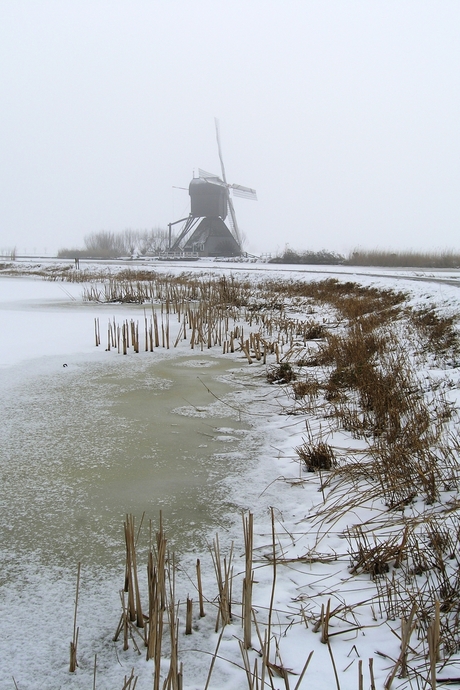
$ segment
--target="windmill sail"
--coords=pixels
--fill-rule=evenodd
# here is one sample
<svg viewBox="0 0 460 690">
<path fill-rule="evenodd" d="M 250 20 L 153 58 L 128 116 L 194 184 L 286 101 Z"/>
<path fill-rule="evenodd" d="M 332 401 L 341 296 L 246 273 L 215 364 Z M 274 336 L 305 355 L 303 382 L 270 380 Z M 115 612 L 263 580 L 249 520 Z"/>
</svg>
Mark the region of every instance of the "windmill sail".
<svg viewBox="0 0 460 690">
<path fill-rule="evenodd" d="M 208 172 L 200 168 L 198 168 L 198 173 L 200 178 L 207 179 L 209 178 L 220 179 L 219 176 L 213 173 Z"/>
<path fill-rule="evenodd" d="M 234 196 L 245 198 L 251 200 L 257 200 L 257 195 L 256 190 L 246 187 L 239 185 L 233 184 L 229 186 L 232 188 Z"/>
<path fill-rule="evenodd" d="M 217 118 L 215 118 L 216 137 L 217 141 L 219 158 L 220 160 L 222 173 L 222 177 L 224 182 L 227 183 L 224 164 L 223 159 L 221 147 L 220 136 L 219 122 Z"/>
</svg>

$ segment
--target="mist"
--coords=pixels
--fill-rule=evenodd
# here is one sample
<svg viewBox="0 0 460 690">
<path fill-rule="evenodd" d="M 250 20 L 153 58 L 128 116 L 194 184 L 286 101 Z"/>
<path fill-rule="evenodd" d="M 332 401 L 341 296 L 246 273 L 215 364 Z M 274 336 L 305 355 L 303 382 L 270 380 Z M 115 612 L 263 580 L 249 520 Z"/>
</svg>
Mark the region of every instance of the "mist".
<svg viewBox="0 0 460 690">
<path fill-rule="evenodd" d="M 328 249 L 345 253 L 356 247 L 407 249 L 459 248 L 460 202 L 460 88 L 459 4 L 455 2 L 393 1 L 236 1 L 231 3 L 96 0 L 92 2 L 5 0 L 0 5 L 0 89 L 4 100 L 0 113 L 0 247 L 16 246 L 19 253 L 54 252 L 64 246 L 80 246 L 86 234 L 104 230 L 115 232 L 165 226 L 189 213 L 188 183 L 198 168 L 221 174 L 213 120 L 219 118 L 227 180 L 257 189 L 258 202 L 235 199 L 236 214 L 249 252 L 275 252 L 287 246 L 300 249 Z"/>
</svg>

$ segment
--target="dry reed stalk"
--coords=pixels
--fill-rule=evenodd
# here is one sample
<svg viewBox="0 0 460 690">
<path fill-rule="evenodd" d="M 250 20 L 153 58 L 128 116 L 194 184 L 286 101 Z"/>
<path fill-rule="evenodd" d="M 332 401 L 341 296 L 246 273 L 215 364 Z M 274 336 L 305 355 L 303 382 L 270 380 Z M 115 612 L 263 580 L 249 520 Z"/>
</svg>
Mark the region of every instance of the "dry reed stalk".
<svg viewBox="0 0 460 690">
<path fill-rule="evenodd" d="M 197 583 L 199 602 L 199 614 L 200 618 L 205 616 L 204 605 L 204 601 L 202 587 L 201 572 L 201 568 L 200 559 L 197 559 L 196 566 L 197 579 Z"/>
<path fill-rule="evenodd" d="M 123 630 L 123 651 L 127 651 L 129 647 L 129 615 L 125 600 L 125 592 L 121 589 L 120 594 L 122 609 L 121 626 Z M 119 631 L 118 629 L 114 638 L 115 642 L 118 637 Z"/>
<path fill-rule="evenodd" d="M 191 599 L 187 596 L 186 605 L 186 617 L 185 634 L 187 635 L 191 635 L 192 633 L 192 616 L 193 600 Z"/>
<path fill-rule="evenodd" d="M 307 670 L 312 657 L 314 653 L 313 649 L 309 655 L 307 659 L 301 672 L 297 682 L 294 688 L 294 690 L 299 690 L 300 686 L 300 685 Z"/>
<path fill-rule="evenodd" d="M 168 675 L 163 687 L 172 690 L 179 690 L 182 682 L 181 673 L 178 664 L 178 647 L 179 625 L 179 620 L 176 616 L 174 602 L 175 601 L 171 601 L 168 608 L 169 627 L 170 635 L 170 665 Z"/>
<path fill-rule="evenodd" d="M 440 602 L 436 599 L 435 606 L 435 616 L 434 620 L 427 630 L 427 636 L 429 657 L 430 677 L 430 681 L 432 689 L 433 690 L 437 687 L 436 680 L 436 664 L 439 660 L 440 632 Z"/>
<path fill-rule="evenodd" d="M 373 663 L 373 658 L 369 658 L 368 662 L 369 664 L 370 684 L 370 690 L 376 690 L 374 674 Z"/>
<path fill-rule="evenodd" d="M 78 601 L 80 580 L 81 564 L 80 562 L 78 563 L 77 576 L 76 591 L 75 600 L 74 615 L 73 634 L 73 638 L 70 644 L 70 655 L 69 672 L 75 672 L 78 666 L 77 659 L 77 650 L 79 629 L 76 624 L 77 622 L 77 617 Z"/>
<path fill-rule="evenodd" d="M 325 612 L 323 606 L 322 607 L 321 618 L 322 622 L 321 629 L 321 641 L 323 644 L 327 644 L 329 639 L 329 629 L 330 611 L 330 607 L 331 601 L 329 598 L 328 600 Z"/>
<path fill-rule="evenodd" d="M 258 661 L 257 656 L 254 661 L 254 670 L 252 676 L 252 681 L 254 686 L 254 690 L 259 690 L 259 680 L 258 665 Z"/>
<path fill-rule="evenodd" d="M 153 310 L 153 306 L 152 304 L 153 319 L 154 333 L 155 343 L 155 347 L 159 347 L 159 335 L 158 322 L 157 315 L 156 311 Z"/>
<path fill-rule="evenodd" d="M 96 684 L 97 666 L 97 654 L 95 654 L 94 658 L 93 677 L 93 686 L 92 690 L 96 690 Z"/>
<path fill-rule="evenodd" d="M 224 626 L 221 630 L 216 646 L 211 662 L 204 690 L 208 690 L 209 685 L 211 678 L 213 670 L 218 653 L 221 642 L 225 628 Z"/>
<path fill-rule="evenodd" d="M 270 661 L 270 652 L 271 634 L 273 610 L 276 585 L 277 573 L 276 542 L 274 508 L 270 507 L 272 539 L 272 550 L 273 570 L 271 594 L 269 607 L 267 627 L 267 639 L 265 649 L 265 663 L 268 669 Z M 271 678 L 270 673 L 269 676 Z"/>
<path fill-rule="evenodd" d="M 416 624 L 414 620 L 417 607 L 414 602 L 407 622 L 403 617 L 401 620 L 401 650 L 400 655 L 392 671 L 386 680 L 384 686 L 385 690 L 389 690 L 400 666 L 402 667 L 402 670 L 405 674 L 405 678 L 407 675 L 407 649 L 409 645 L 411 635 Z"/>
<path fill-rule="evenodd" d="M 124 683 L 122 687 L 122 690 L 134 690 L 137 683 L 138 677 L 139 676 L 134 676 L 134 668 L 133 668 L 129 677 L 125 676 L 124 681 Z"/>
<path fill-rule="evenodd" d="M 254 690 L 254 679 L 251 670 L 250 663 L 248 655 L 247 650 L 241 640 L 238 640 L 239 645 L 245 671 L 248 684 L 249 690 Z"/>
<path fill-rule="evenodd" d="M 180 340 L 181 340 L 183 329 L 183 325 L 181 324 L 179 329 L 178 334 L 174 343 L 174 348 L 177 348 L 178 345 Z"/>
<path fill-rule="evenodd" d="M 211 349 L 212 345 L 212 336 L 211 317 L 211 313 L 209 310 L 207 317 L 207 322 L 208 326 L 207 331 L 207 345 L 208 349 Z"/>
<path fill-rule="evenodd" d="M 164 614 L 167 604 L 166 598 L 165 575 L 166 539 L 163 530 L 162 515 L 160 510 L 160 528 L 156 535 L 156 563 L 154 563 L 154 555 L 152 551 L 149 552 L 148 567 L 149 614 L 149 620 L 146 659 L 154 658 L 154 690 L 159 690 L 160 684 L 161 662 L 161 655 L 164 621 Z"/>
<path fill-rule="evenodd" d="M 230 623 L 232 619 L 231 608 L 231 590 L 232 568 L 231 564 L 233 553 L 233 542 L 232 542 L 228 559 L 224 558 L 222 563 L 221 558 L 218 534 L 216 534 L 216 538 L 213 542 L 213 546 L 210 550 L 214 566 L 218 588 L 218 592 L 219 606 L 216 621 L 215 632 L 217 632 L 219 627 L 219 620 L 221 620 L 223 628 Z"/>
<path fill-rule="evenodd" d="M 126 325 L 127 324 L 123 323 L 122 328 L 122 341 L 123 355 L 127 355 L 127 351 L 128 347 L 127 338 L 128 335 Z"/>
<path fill-rule="evenodd" d="M 336 683 L 337 689 L 338 690 L 340 690 L 340 686 L 339 679 L 336 666 L 331 647 L 329 641 L 327 641 L 327 646 L 333 668 Z"/>
<path fill-rule="evenodd" d="M 161 662 L 161 655 L 164 619 L 164 609 L 158 607 L 155 612 L 155 616 L 153 620 L 154 624 L 154 629 L 150 628 L 150 636 L 153 632 L 152 643 L 153 650 L 151 655 L 154 659 L 154 681 L 153 690 L 159 690 L 160 684 Z"/>
<path fill-rule="evenodd" d="M 129 515 L 129 519 L 131 524 L 129 532 L 131 541 L 131 546 L 130 550 L 133 579 L 136 603 L 136 623 L 139 628 L 144 628 L 144 620 L 142 610 L 139 585 L 138 582 L 137 565 L 136 552 L 134 536 L 135 520 L 133 515 Z"/>
<path fill-rule="evenodd" d="M 248 342 L 244 343 L 242 340 L 240 343 L 240 348 L 246 357 L 248 361 L 249 365 L 253 363 L 248 347 Z"/>
<path fill-rule="evenodd" d="M 251 635 L 252 599 L 252 593 L 254 574 L 252 569 L 253 549 L 253 514 L 249 513 L 247 517 L 243 515 L 243 529 L 245 549 L 245 576 L 243 580 L 242 607 L 243 641 L 244 648 L 248 649 L 252 646 Z"/>
<path fill-rule="evenodd" d="M 131 549 L 132 547 L 133 541 L 131 533 L 131 524 L 128 515 L 124 527 L 126 553 L 125 578 L 124 590 L 128 595 L 128 613 L 130 621 L 134 621 L 136 617 L 136 611 L 134 597 L 134 592 Z"/>
<path fill-rule="evenodd" d="M 196 318 L 194 314 L 190 310 L 189 315 L 189 324 L 191 329 L 190 344 L 190 349 L 194 349 L 195 340 L 196 336 Z"/>
<path fill-rule="evenodd" d="M 263 641 L 262 638 L 255 611 L 252 610 L 254 625 L 259 642 L 260 648 L 260 653 L 262 657 L 261 682 L 261 687 L 264 688 L 265 679 L 265 675 L 267 670 L 267 663 L 266 665 L 267 658 L 266 654 L 267 636 L 267 631 L 265 628 Z"/>
</svg>

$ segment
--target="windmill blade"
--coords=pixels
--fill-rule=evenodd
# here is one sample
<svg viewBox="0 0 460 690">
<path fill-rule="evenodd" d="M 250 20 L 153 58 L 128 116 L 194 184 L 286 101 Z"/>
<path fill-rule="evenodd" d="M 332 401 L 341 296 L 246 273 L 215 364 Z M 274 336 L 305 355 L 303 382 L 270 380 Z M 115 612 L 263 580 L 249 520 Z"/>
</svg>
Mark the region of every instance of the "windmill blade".
<svg viewBox="0 0 460 690">
<path fill-rule="evenodd" d="M 199 177 L 205 179 L 209 178 L 213 178 L 220 179 L 219 176 L 213 173 L 208 172 L 200 168 L 198 168 L 198 173 Z"/>
<path fill-rule="evenodd" d="M 256 190 L 243 186 L 235 184 L 229 185 L 233 190 L 234 197 L 235 196 L 252 200 L 257 200 L 257 195 Z"/>
<path fill-rule="evenodd" d="M 216 137 L 217 141 L 219 158 L 220 160 L 222 173 L 222 177 L 224 182 L 227 183 L 224 164 L 223 161 L 222 152 L 221 148 L 220 135 L 219 122 L 217 118 L 214 118 L 215 120 Z"/>
<path fill-rule="evenodd" d="M 233 234 L 241 250 L 242 246 L 240 233 L 236 217 L 235 211 L 232 200 L 229 196 L 228 201 L 228 205 L 230 213 L 231 223 L 233 231 Z"/>
</svg>

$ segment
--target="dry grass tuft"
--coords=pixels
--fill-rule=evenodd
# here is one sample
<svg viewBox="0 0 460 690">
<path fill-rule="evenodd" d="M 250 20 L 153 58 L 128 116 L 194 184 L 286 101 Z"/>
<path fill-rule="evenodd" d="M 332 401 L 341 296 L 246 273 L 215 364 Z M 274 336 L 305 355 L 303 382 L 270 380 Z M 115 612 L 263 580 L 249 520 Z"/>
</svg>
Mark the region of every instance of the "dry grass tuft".
<svg viewBox="0 0 460 690">
<path fill-rule="evenodd" d="M 295 448 L 295 451 L 304 464 L 308 472 L 314 472 L 318 470 L 331 470 L 336 464 L 335 454 L 331 446 L 322 441 L 315 444 L 306 441 L 302 446 Z"/>
<path fill-rule="evenodd" d="M 425 349 L 431 352 L 438 358 L 442 360 L 449 357 L 455 360 L 460 354 L 460 336 L 456 326 L 458 319 L 458 315 L 450 315 L 448 316 L 437 313 L 435 305 L 411 311 L 411 318 L 412 322 L 421 336 L 425 344 Z"/>
<path fill-rule="evenodd" d="M 321 388 L 319 383 L 314 380 L 307 380 L 303 381 L 295 381 L 292 387 L 294 394 L 295 400 L 301 400 L 305 398 L 313 399 L 317 397 Z"/>
</svg>

